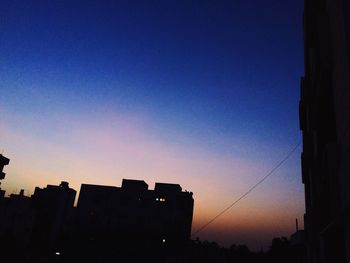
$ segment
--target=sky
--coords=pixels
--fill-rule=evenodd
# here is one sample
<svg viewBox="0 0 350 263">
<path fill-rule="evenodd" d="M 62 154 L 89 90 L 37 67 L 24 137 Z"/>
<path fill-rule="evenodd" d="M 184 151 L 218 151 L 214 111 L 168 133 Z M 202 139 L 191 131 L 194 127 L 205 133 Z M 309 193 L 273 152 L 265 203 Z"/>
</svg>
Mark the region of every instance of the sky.
<svg viewBox="0 0 350 263">
<path fill-rule="evenodd" d="M 133 1 L 31 1 L 1 0 L 0 5 L 0 149 L 12 161 L 5 169 L 7 176 L 1 186 L 8 194 L 24 188 L 27 195 L 32 194 L 35 186 L 57 185 L 64 179 L 78 191 L 81 183 L 121 186 L 122 178 L 146 180 L 152 190 L 155 182 L 179 183 L 183 189 L 194 192 L 195 207 L 192 230 L 194 232 L 225 208 L 267 174 L 301 140 L 298 117 L 299 85 L 300 77 L 303 73 L 302 0 L 290 0 L 172 1 Z M 266 248 L 275 236 L 288 236 L 293 233 L 295 217 L 302 221 L 304 210 L 304 197 L 300 166 L 300 147 L 287 162 L 253 192 L 193 238 L 207 239 L 225 246 L 235 243 L 246 243 L 253 249 Z"/>
</svg>

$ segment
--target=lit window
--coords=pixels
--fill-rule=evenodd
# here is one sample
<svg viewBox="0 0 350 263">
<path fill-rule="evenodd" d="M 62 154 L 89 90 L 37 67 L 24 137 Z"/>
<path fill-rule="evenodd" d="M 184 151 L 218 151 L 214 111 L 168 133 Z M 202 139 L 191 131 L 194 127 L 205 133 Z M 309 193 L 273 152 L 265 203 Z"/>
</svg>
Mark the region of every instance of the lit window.
<svg viewBox="0 0 350 263">
<path fill-rule="evenodd" d="M 156 201 L 159 201 L 159 198 L 156 198 Z"/>
<path fill-rule="evenodd" d="M 165 241 L 167 240 L 163 239 L 162 242 L 165 243 Z"/>
<path fill-rule="evenodd" d="M 55 252 L 55 255 L 59 256 L 60 254 L 60 252 Z"/>
</svg>

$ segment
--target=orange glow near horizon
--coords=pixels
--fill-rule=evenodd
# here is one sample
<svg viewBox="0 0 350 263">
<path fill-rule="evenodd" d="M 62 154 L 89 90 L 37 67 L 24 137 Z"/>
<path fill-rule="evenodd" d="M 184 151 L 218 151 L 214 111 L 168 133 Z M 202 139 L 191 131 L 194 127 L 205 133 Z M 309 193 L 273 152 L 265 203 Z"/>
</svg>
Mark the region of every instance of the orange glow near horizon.
<svg viewBox="0 0 350 263">
<path fill-rule="evenodd" d="M 11 159 L 9 166 L 5 168 L 7 176 L 2 185 L 8 193 L 17 192 L 24 187 L 27 194 L 31 194 L 36 186 L 44 187 L 48 184 L 58 184 L 62 181 L 68 181 L 71 187 L 79 192 L 81 183 L 87 183 L 120 186 L 123 178 L 138 179 L 144 180 L 152 190 L 155 182 L 179 183 L 184 190 L 193 192 L 195 201 L 193 225 L 192 230 L 194 232 L 240 196 L 254 183 L 263 176 L 262 171 L 266 171 L 266 165 L 256 160 L 245 160 L 235 156 L 214 154 L 194 146 L 179 143 L 163 142 L 155 138 L 143 122 L 132 121 L 114 116 L 103 120 L 99 119 L 69 123 L 69 133 L 57 132 L 63 137 L 45 138 L 29 132 L 23 132 L 11 126 L 1 126 L 0 130 L 5 148 L 5 155 Z M 254 233 L 260 233 L 261 240 L 252 246 L 259 247 L 260 243 L 266 244 L 264 237 L 272 238 L 273 234 L 288 235 L 293 231 L 295 217 L 301 217 L 303 210 L 302 201 L 294 197 L 292 192 L 286 194 L 283 188 L 283 179 L 276 177 L 257 189 L 198 235 L 202 239 L 216 240 L 221 234 L 223 246 L 249 237 L 253 240 Z"/>
</svg>

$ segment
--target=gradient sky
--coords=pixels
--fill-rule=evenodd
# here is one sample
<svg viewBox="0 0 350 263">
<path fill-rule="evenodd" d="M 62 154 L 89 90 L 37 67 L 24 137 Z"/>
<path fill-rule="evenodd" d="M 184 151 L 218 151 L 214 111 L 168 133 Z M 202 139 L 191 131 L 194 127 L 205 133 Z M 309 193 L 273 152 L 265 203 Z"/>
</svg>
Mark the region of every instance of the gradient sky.
<svg viewBox="0 0 350 263">
<path fill-rule="evenodd" d="M 302 15 L 303 1 L 298 0 L 164 1 L 29 1 L 1 0 L 0 5 L 0 147 L 11 161 L 5 171 L 8 175 L 1 186 L 9 193 L 25 189 L 27 194 L 31 194 L 35 187 L 67 180 L 74 189 L 79 190 L 81 182 L 121 186 L 122 178 L 144 179 L 153 190 L 155 182 L 179 183 L 184 189 L 194 192 L 195 206 L 193 226 L 194 231 L 231 203 L 265 175 L 300 141 L 298 121 L 299 79 L 303 72 Z M 302 219 L 304 208 L 299 159 L 299 149 L 277 172 L 246 198 L 199 234 L 199 239 L 208 239 L 227 246 L 233 243 L 246 243 L 253 249 L 265 248 L 274 236 L 290 235 L 294 230 L 294 218 Z"/>
</svg>

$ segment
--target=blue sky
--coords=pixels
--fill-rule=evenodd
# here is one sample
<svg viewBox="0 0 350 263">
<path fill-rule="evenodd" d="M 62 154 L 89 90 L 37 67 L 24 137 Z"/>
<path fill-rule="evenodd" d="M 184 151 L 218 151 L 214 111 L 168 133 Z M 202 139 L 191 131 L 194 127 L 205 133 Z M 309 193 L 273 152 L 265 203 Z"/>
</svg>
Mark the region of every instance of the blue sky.
<svg viewBox="0 0 350 263">
<path fill-rule="evenodd" d="M 2 184 L 10 191 L 21 187 L 15 176 L 21 177 L 24 185 L 29 188 L 38 184 L 45 184 L 45 173 L 40 177 L 20 175 L 19 166 L 27 172 L 25 158 L 32 158 L 33 144 L 44 152 L 63 147 L 55 157 L 63 158 L 63 152 L 76 153 L 75 158 L 85 149 L 75 145 L 78 136 L 86 135 L 93 151 L 95 133 L 125 136 L 120 140 L 131 140 L 140 143 L 123 145 L 133 159 L 133 152 L 138 144 L 146 156 L 148 151 L 159 154 L 165 148 L 172 153 L 172 158 L 202 156 L 206 163 L 213 159 L 213 172 L 226 166 L 218 160 L 240 160 L 242 167 L 256 166 L 249 183 L 257 180 L 300 140 L 298 121 L 299 79 L 303 72 L 302 1 L 252 1 L 1 1 L 0 6 L 0 87 L 2 95 L 0 99 L 0 117 L 2 137 L 0 144 L 14 161 L 18 157 L 17 167 L 8 168 L 14 175 Z M 302 216 L 302 186 L 300 180 L 299 157 L 297 153 L 293 160 L 286 165 L 283 178 L 278 184 L 283 193 L 297 191 L 298 216 Z M 144 165 L 145 177 L 152 181 L 159 180 L 156 174 L 161 173 L 160 179 L 180 181 L 192 190 L 194 181 L 170 176 L 174 163 L 169 161 L 168 169 L 152 170 L 146 164 L 146 159 L 141 158 L 138 167 Z M 48 178 L 60 180 L 59 172 L 70 173 L 69 169 L 55 168 L 59 163 L 44 159 L 50 153 L 42 152 L 42 160 L 31 160 L 37 169 L 45 162 L 50 165 Z M 228 165 L 222 175 L 213 174 L 211 179 L 225 184 L 230 175 L 224 173 L 236 167 Z M 76 181 L 76 189 L 85 180 L 84 176 L 71 175 L 67 180 Z M 125 159 L 123 165 L 132 172 L 132 160 Z M 190 169 L 194 164 L 179 162 Z M 232 197 L 223 195 L 223 204 Z M 71 171 L 77 172 L 78 166 L 71 165 Z M 120 130 L 118 123 L 130 128 Z M 202 218 L 198 209 L 195 220 Z M 111 168 L 104 173 L 115 173 Z M 224 192 L 230 192 L 229 183 Z M 201 201 L 201 188 L 197 194 Z M 42 174 L 33 168 L 32 173 Z M 106 153 L 105 159 L 112 158 Z"/>
</svg>

